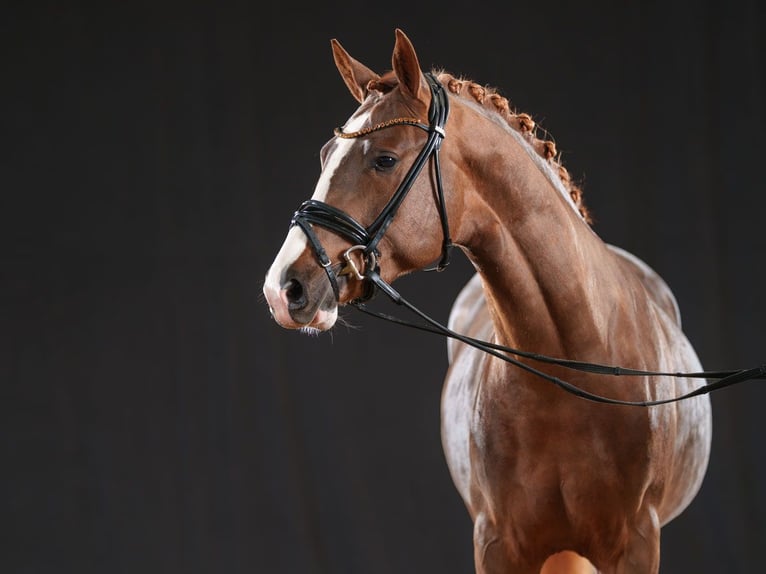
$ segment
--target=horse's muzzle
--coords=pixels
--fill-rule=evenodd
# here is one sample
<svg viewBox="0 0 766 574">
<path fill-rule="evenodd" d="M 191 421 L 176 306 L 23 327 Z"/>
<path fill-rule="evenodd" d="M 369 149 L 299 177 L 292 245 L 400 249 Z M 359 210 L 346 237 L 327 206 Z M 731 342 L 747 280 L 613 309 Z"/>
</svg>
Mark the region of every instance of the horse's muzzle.
<svg viewBox="0 0 766 574">
<path fill-rule="evenodd" d="M 306 281 L 293 277 L 276 286 L 268 281 L 264 284 L 263 292 L 268 304 L 272 316 L 280 326 L 290 329 L 312 328 L 322 331 L 330 329 L 335 323 L 337 319 L 337 302 L 327 281 Z"/>
</svg>

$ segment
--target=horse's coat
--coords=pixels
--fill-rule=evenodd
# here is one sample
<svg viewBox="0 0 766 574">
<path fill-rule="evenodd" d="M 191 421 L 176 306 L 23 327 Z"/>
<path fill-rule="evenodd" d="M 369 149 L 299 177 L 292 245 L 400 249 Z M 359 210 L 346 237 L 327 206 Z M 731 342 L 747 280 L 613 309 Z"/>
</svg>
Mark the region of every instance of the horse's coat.
<svg viewBox="0 0 766 574">
<path fill-rule="evenodd" d="M 449 369 L 442 394 L 442 439 L 450 473 L 474 523 L 475 566 L 479 573 L 587 572 L 594 566 L 603 573 L 657 573 L 661 527 L 683 511 L 697 493 L 706 471 L 712 430 L 709 398 L 701 396 L 668 405 L 644 408 L 596 404 L 571 395 L 524 371 L 452 339 L 448 344 Z M 440 72 L 438 78 L 450 93 L 450 113 L 440 154 L 446 206 L 453 238 L 478 270 L 454 303 L 449 327 L 469 336 L 546 355 L 658 371 L 701 371 L 698 358 L 682 331 L 677 303 L 666 283 L 638 258 L 603 242 L 590 227 L 580 192 L 556 158 L 555 146 L 536 138 L 531 117 L 510 112 L 507 101 L 488 89 Z M 330 140 L 322 150 L 323 169 L 314 196 L 366 225 L 376 218 L 424 144 L 423 132 L 405 124 Z M 346 274 L 337 278 L 339 302 L 302 231 L 294 226 L 267 275 L 263 290 L 275 319 L 286 328 L 329 329 L 336 321 L 338 305 L 363 295 L 364 283 Z M 431 96 L 410 40 L 397 29 L 391 72 L 381 76 L 355 60 L 334 40 L 333 52 L 340 75 L 360 105 L 345 127 L 346 134 L 396 118 L 426 118 Z M 385 282 L 426 266 L 440 255 L 442 236 L 433 180 L 425 171 L 418 177 L 380 243 L 380 273 Z M 688 379 L 636 377 L 615 378 L 564 371 L 561 367 L 534 365 L 552 375 L 568 380 L 593 393 L 631 402 L 679 396 L 701 384 Z M 314 225 L 315 236 L 334 263 L 352 245 L 342 235 Z"/>
</svg>

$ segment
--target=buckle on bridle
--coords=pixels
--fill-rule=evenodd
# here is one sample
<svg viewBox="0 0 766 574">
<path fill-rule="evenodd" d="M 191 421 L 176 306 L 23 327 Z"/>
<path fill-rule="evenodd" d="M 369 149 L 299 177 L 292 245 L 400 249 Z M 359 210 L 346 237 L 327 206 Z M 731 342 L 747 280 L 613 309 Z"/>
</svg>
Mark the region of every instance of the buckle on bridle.
<svg viewBox="0 0 766 574">
<path fill-rule="evenodd" d="M 343 258 L 346 263 L 338 273 L 337 276 L 351 275 L 360 281 L 366 279 L 366 270 L 374 270 L 377 266 L 377 258 L 374 252 L 366 252 L 367 247 L 364 245 L 355 245 L 346 250 L 343 254 Z M 352 257 L 352 253 L 359 250 L 363 251 L 363 261 L 364 267 L 361 271 Z"/>
</svg>

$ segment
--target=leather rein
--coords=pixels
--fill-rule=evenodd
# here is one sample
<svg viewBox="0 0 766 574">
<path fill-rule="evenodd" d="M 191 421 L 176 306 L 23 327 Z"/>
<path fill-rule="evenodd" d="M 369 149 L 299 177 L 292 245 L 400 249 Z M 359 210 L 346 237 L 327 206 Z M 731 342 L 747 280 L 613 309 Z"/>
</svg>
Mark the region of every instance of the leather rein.
<svg viewBox="0 0 766 574">
<path fill-rule="evenodd" d="M 340 295 L 336 276 L 349 274 L 371 286 L 363 298 L 350 301 L 350 305 L 367 314 L 395 323 L 458 340 L 552 383 L 573 395 L 598 403 L 617 405 L 647 407 L 671 403 L 706 394 L 747 380 L 766 379 L 766 365 L 745 369 L 721 371 L 683 372 L 665 372 L 640 370 L 580 361 L 567 360 L 529 352 L 477 339 L 455 332 L 426 314 L 410 303 L 389 284 L 380 277 L 378 245 L 416 179 L 429 160 L 433 158 L 433 170 L 436 182 L 436 197 L 443 233 L 442 257 L 433 270 L 442 271 L 448 264 L 452 244 L 447 216 L 439 159 L 439 150 L 445 135 L 444 127 L 449 113 L 449 101 L 443 87 L 432 73 L 425 75 L 430 87 L 432 96 L 427 125 L 414 118 L 398 118 L 348 133 L 337 127 L 334 132 L 337 137 L 348 139 L 364 136 L 375 131 L 395 126 L 412 126 L 426 131 L 428 135 L 426 142 L 392 197 L 375 220 L 367 228 L 343 211 L 321 201 L 311 199 L 303 202 L 292 218 L 290 227 L 297 225 L 302 229 L 327 275 L 337 301 Z M 709 379 L 707 384 L 685 394 L 671 398 L 645 401 L 627 401 L 610 398 L 592 393 L 531 366 L 515 357 L 519 357 L 580 372 L 614 376 L 696 378 Z M 344 253 L 345 265 L 337 274 L 331 261 L 313 230 L 315 224 L 351 240 L 353 246 Z M 375 287 L 386 294 L 395 304 L 405 307 L 423 320 L 424 324 L 408 322 L 389 315 L 368 309 L 365 302 L 374 296 Z M 353 254 L 359 251 L 365 265 L 360 271 L 353 258 Z"/>
</svg>

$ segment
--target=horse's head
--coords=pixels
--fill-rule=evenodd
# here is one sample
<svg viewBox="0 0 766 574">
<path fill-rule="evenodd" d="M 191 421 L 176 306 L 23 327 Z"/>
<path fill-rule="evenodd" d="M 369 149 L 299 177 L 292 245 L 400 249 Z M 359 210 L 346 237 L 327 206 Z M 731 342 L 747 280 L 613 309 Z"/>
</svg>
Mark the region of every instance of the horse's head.
<svg viewBox="0 0 766 574">
<path fill-rule="evenodd" d="M 321 173 L 313 195 L 294 215 L 289 233 L 266 277 L 264 292 L 274 318 L 282 327 L 326 330 L 333 326 L 337 318 L 338 305 L 363 297 L 370 286 L 369 276 L 376 273 L 387 282 L 411 271 L 422 268 L 439 257 L 448 242 L 447 212 L 439 170 L 428 169 L 432 159 L 436 164 L 448 110 L 447 96 L 435 78 L 422 72 L 413 45 L 401 31 L 397 29 L 391 71 L 381 76 L 354 59 L 333 39 L 332 46 L 335 63 L 347 87 L 360 105 L 356 111 L 321 151 Z"/>
</svg>

